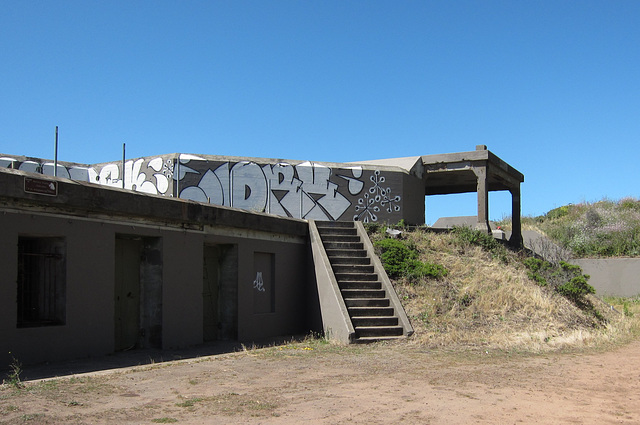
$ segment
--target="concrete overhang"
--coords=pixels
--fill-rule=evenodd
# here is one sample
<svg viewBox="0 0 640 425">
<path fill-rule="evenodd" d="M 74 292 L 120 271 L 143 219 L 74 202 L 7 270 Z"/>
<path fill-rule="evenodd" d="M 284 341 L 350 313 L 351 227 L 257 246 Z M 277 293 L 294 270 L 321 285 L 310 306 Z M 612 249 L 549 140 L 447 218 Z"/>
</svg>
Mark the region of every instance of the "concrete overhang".
<svg viewBox="0 0 640 425">
<path fill-rule="evenodd" d="M 518 188 L 520 183 L 524 182 L 524 175 L 515 169 L 487 149 L 467 152 L 431 155 L 421 156 L 425 186 L 425 195 L 435 195 L 477 192 L 477 176 L 475 170 L 481 167 L 486 167 L 488 191 L 508 190 Z"/>
</svg>

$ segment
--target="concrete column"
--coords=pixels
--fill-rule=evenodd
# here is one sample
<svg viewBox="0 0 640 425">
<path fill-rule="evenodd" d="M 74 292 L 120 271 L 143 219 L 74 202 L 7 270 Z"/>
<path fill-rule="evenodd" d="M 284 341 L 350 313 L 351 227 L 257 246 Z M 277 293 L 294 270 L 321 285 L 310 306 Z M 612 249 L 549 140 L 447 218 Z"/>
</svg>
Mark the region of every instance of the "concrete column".
<svg viewBox="0 0 640 425">
<path fill-rule="evenodd" d="M 522 240 L 521 217 L 521 198 L 520 187 L 518 183 L 518 187 L 514 187 L 509 190 L 512 196 L 512 233 L 511 237 L 509 241 L 510 245 L 517 247 L 521 247 L 523 242 Z"/>
<path fill-rule="evenodd" d="M 488 220 L 488 206 L 489 208 L 488 197 L 487 170 L 487 165 L 486 163 L 482 165 L 472 167 L 477 178 L 477 200 L 478 204 L 477 221 L 475 228 L 478 230 L 485 231 L 490 234 L 491 231 Z"/>
</svg>

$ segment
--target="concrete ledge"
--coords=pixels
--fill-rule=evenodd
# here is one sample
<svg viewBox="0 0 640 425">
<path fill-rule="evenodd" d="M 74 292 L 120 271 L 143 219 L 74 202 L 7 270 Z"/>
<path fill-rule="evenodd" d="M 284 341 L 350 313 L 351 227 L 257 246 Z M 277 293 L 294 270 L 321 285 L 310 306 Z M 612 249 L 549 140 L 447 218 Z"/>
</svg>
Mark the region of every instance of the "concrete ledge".
<svg viewBox="0 0 640 425">
<path fill-rule="evenodd" d="M 239 228 L 246 228 L 282 234 L 305 236 L 309 233 L 306 220 L 289 218 L 208 204 L 156 195 L 152 195 L 66 179 L 31 173 L 10 169 L 0 168 L 0 202 L 6 202 L 9 206 L 16 205 L 77 216 L 107 216 L 111 218 L 132 218 L 174 226 L 201 229 L 203 225 L 221 225 Z M 58 187 L 57 197 L 24 192 L 24 178 L 32 178 L 56 183 Z"/>
</svg>

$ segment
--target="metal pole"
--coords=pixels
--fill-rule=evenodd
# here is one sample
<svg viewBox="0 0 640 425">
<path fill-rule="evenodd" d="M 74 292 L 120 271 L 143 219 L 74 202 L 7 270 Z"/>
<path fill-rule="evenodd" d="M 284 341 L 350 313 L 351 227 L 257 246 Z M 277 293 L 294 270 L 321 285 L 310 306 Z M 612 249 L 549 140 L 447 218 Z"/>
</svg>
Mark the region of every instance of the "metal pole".
<svg viewBox="0 0 640 425">
<path fill-rule="evenodd" d="M 122 187 L 124 190 L 125 186 L 125 159 L 126 147 L 126 143 L 123 143 L 122 170 Z"/>
<path fill-rule="evenodd" d="M 181 154 L 179 153 L 178 152 L 176 166 L 175 168 L 176 172 L 176 197 L 179 198 L 180 196 L 180 158 Z"/>
<path fill-rule="evenodd" d="M 58 156 L 58 126 L 56 126 L 55 129 L 55 137 L 54 156 L 54 177 L 57 177 Z"/>
</svg>

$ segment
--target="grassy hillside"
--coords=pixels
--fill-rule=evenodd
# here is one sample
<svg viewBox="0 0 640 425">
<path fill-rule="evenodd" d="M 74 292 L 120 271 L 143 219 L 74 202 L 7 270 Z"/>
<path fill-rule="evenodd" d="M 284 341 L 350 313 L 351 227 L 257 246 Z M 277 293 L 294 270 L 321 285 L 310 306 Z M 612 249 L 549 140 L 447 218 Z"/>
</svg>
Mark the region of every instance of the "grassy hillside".
<svg viewBox="0 0 640 425">
<path fill-rule="evenodd" d="M 640 257 L 640 200 L 633 198 L 625 198 L 618 201 L 603 200 L 595 203 L 570 204 L 552 210 L 542 216 L 534 217 L 523 217 L 523 228 L 536 230 L 546 235 L 559 245 L 569 250 L 577 257 Z M 506 220 L 502 225 L 510 228 L 510 220 Z"/>
<path fill-rule="evenodd" d="M 393 248 L 398 242 L 390 242 L 382 228 L 369 227 L 370 236 L 382 259 L 415 330 L 414 342 L 432 347 L 475 347 L 511 350 L 540 351 L 597 344 L 620 339 L 636 334 L 639 328 L 637 317 L 633 313 L 638 304 L 633 302 L 627 309 L 628 314 L 616 313 L 586 290 L 572 297 L 571 292 L 562 290 L 577 274 L 570 270 L 535 268 L 525 265 L 527 259 L 524 254 L 510 251 L 490 237 L 467 229 L 458 229 L 451 233 L 434 233 L 422 228 L 404 232 L 399 242 L 409 250 L 399 255 L 393 255 Z M 588 288 L 578 282 L 576 288 Z"/>
</svg>

